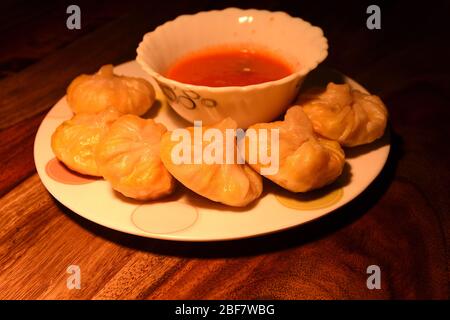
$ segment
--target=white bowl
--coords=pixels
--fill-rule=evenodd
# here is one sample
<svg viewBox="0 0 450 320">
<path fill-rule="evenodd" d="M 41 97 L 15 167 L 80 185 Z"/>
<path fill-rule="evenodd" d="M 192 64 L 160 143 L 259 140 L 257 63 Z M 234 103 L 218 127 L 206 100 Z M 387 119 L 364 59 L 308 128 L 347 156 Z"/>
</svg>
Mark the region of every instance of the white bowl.
<svg viewBox="0 0 450 320">
<path fill-rule="evenodd" d="M 328 44 L 321 29 L 299 18 L 294 18 L 283 12 L 271 12 L 263 10 L 229 8 L 224 10 L 203 12 L 192 15 L 183 15 L 158 27 L 152 32 L 145 34 L 137 49 L 137 61 L 144 70 L 154 78 L 167 98 L 172 108 L 181 116 L 189 121 L 202 120 L 204 125 L 215 123 L 227 117 L 233 118 L 243 129 L 255 123 L 271 121 L 283 113 L 296 96 L 305 76 L 327 57 Z M 278 80 L 247 86 L 213 87 L 186 84 L 167 78 L 163 75 L 175 61 L 187 54 L 207 48 L 222 45 L 241 45 L 264 48 L 283 58 L 290 64 L 294 72 L 288 76 Z"/>
</svg>

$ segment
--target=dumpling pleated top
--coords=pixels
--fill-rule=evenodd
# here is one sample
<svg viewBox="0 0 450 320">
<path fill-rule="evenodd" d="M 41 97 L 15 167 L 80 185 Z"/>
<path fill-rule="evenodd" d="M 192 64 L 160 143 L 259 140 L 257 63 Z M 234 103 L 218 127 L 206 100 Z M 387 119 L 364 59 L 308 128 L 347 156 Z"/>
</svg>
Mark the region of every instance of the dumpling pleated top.
<svg viewBox="0 0 450 320">
<path fill-rule="evenodd" d="M 315 131 L 322 136 L 326 138 L 338 141 L 341 145 L 350 147 L 369 143 L 381 137 L 385 131 L 388 113 L 386 107 L 378 96 L 366 94 L 352 88 L 347 84 L 339 84 L 329 83 L 325 90 L 319 89 L 314 89 L 300 95 L 297 101 L 298 105 L 302 106 L 304 111 L 311 120 Z"/>
<path fill-rule="evenodd" d="M 304 192 L 322 187 L 331 183 L 341 174 L 345 163 L 345 156 L 343 150 L 337 142 L 319 137 L 314 133 L 311 122 L 303 111 L 301 107 L 297 106 L 292 106 L 287 112 L 283 121 L 277 121 L 269 123 L 262 123 L 251 126 L 247 132 L 246 139 L 248 138 L 250 128 L 257 132 L 261 129 L 279 129 L 279 138 L 277 142 L 268 137 L 267 146 L 269 152 L 274 152 L 274 143 L 278 143 L 279 165 L 278 172 L 264 176 L 282 187 L 293 192 Z M 260 173 L 264 165 L 260 162 L 254 163 L 250 160 L 249 165 Z M 245 156 L 247 161 L 250 159 L 249 148 L 246 148 Z M 247 142 L 246 146 L 251 145 Z"/>
<path fill-rule="evenodd" d="M 256 199 L 261 195 L 263 189 L 261 176 L 245 164 L 231 163 L 217 163 L 207 164 L 204 160 L 201 164 L 189 163 L 176 163 L 173 158 L 172 151 L 180 142 L 172 140 L 170 131 L 163 136 L 161 143 L 161 158 L 165 166 L 175 178 L 188 188 L 201 195 L 211 200 L 232 206 L 242 207 L 247 205 Z M 203 131 L 212 128 L 216 129 L 224 133 L 226 129 L 236 129 L 237 125 L 235 121 L 230 118 L 227 118 L 222 121 L 212 126 L 204 126 Z M 192 148 L 193 150 L 195 141 L 194 136 L 194 127 L 187 128 L 190 138 Z M 204 136 L 202 138 L 202 146 L 203 150 L 208 147 L 211 142 L 206 140 Z"/>
<path fill-rule="evenodd" d="M 104 178 L 111 183 L 112 188 L 126 196 L 131 198 L 143 200 L 150 200 L 159 198 L 172 192 L 174 188 L 175 182 L 170 174 L 163 165 L 160 158 L 160 141 L 162 136 L 167 130 L 164 125 L 157 123 L 151 119 L 143 119 L 134 115 L 124 115 L 114 122 L 108 131 L 102 138 L 96 150 L 96 159 L 99 171 Z"/>
</svg>

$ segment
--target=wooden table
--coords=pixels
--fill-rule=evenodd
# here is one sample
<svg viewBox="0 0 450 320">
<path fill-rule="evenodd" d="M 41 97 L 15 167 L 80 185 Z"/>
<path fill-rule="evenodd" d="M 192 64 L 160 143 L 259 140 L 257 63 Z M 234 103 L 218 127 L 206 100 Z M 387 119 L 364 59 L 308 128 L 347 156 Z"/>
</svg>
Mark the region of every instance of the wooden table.
<svg viewBox="0 0 450 320">
<path fill-rule="evenodd" d="M 67 85 L 79 73 L 96 71 L 103 64 L 124 62 L 135 58 L 135 49 L 143 34 L 177 15 L 212 8 L 209 1 L 148 4 L 130 1 L 116 2 L 78 2 L 82 12 L 82 30 L 70 31 L 66 27 L 68 1 L 31 4 L 27 1 L 1 1 L 0 9 L 0 298 L 21 299 L 185 299 L 384 299 L 449 298 L 450 188 L 449 156 L 450 80 L 448 34 L 448 0 L 417 6 L 410 2 L 392 2 L 382 5 L 382 30 L 368 30 L 365 25 L 367 4 L 357 1 L 344 2 L 318 1 L 284 4 L 279 1 L 253 1 L 240 6 L 283 10 L 304 18 L 323 28 L 329 40 L 330 54 L 325 64 L 346 73 L 383 98 L 389 109 L 392 129 L 392 151 L 384 171 L 363 194 L 343 208 L 319 220 L 285 232 L 248 240 L 213 243 L 181 243 L 141 238 L 110 230 L 86 220 L 67 209 L 50 196 L 37 176 L 33 161 L 33 144 L 36 131 L 45 114 L 64 93 Z M 67 290 L 67 267 L 72 264 L 80 265 L 82 273 L 81 290 Z M 373 264 L 381 267 L 381 290 L 367 290 L 367 267 Z"/>
</svg>

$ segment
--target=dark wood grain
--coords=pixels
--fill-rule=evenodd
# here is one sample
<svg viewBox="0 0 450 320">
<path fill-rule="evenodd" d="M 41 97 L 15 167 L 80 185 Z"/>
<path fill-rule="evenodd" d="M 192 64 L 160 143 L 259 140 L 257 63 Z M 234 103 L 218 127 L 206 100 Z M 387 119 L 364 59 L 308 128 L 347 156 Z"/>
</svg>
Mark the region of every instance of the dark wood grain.
<svg viewBox="0 0 450 320">
<path fill-rule="evenodd" d="M 60 204 L 49 195 L 35 172 L 32 153 L 35 133 L 47 110 L 64 94 L 67 85 L 73 77 L 83 72 L 92 72 L 104 63 L 119 63 L 135 58 L 135 49 L 143 34 L 163 22 L 180 14 L 237 4 L 200 1 L 189 4 L 178 2 L 152 4 L 148 2 L 80 2 L 86 21 L 82 30 L 74 32 L 65 29 L 65 1 L 35 4 L 26 1 L 7 1 L 0 4 L 0 155 L 0 299 L 319 299 L 449 299 L 450 181 L 448 140 L 450 109 L 450 49 L 445 40 L 449 35 L 445 12 L 450 12 L 448 2 L 436 1 L 420 7 L 405 1 L 382 3 L 382 30 L 369 31 L 365 25 L 367 3 L 359 1 L 336 2 L 304 1 L 300 3 L 275 1 L 244 2 L 240 7 L 256 7 L 286 11 L 323 27 L 330 44 L 330 54 L 325 64 L 348 74 L 382 97 L 389 109 L 392 135 L 392 151 L 384 171 L 364 193 L 344 207 L 321 219 L 281 233 L 247 240 L 211 243 L 181 243 L 141 238 L 114 231 L 85 220 Z M 382 290 L 368 290 L 366 268 L 372 264 L 380 265 L 382 273 Z M 68 291 L 66 267 L 78 264 L 82 271 L 82 289 Z"/>
</svg>

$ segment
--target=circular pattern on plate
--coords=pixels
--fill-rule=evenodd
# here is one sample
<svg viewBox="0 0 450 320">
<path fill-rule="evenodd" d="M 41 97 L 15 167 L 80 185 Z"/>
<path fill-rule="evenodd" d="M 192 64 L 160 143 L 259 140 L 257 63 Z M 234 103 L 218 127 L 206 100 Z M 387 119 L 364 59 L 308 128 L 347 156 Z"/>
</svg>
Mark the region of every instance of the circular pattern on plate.
<svg viewBox="0 0 450 320">
<path fill-rule="evenodd" d="M 151 204 L 146 204 L 138 206 L 132 213 L 131 220 L 136 227 L 146 232 L 161 234 L 166 234 L 176 232 L 188 228 L 194 224 L 198 217 L 198 213 L 196 208 L 187 204 L 180 202 L 162 202 L 158 203 L 156 202 Z"/>
<path fill-rule="evenodd" d="M 294 209 L 299 210 L 313 210 L 325 208 L 330 206 L 338 202 L 342 198 L 343 194 L 343 188 L 338 188 L 330 191 L 324 190 L 326 191 L 319 190 L 310 192 L 303 194 L 291 194 L 285 193 L 275 196 L 278 201 L 285 207 Z"/>
<path fill-rule="evenodd" d="M 48 161 L 46 166 L 45 171 L 50 178 L 58 182 L 65 184 L 74 185 L 78 185 L 85 184 L 93 182 L 99 178 L 79 174 L 69 169 L 62 163 L 58 159 L 54 158 Z"/>
</svg>

